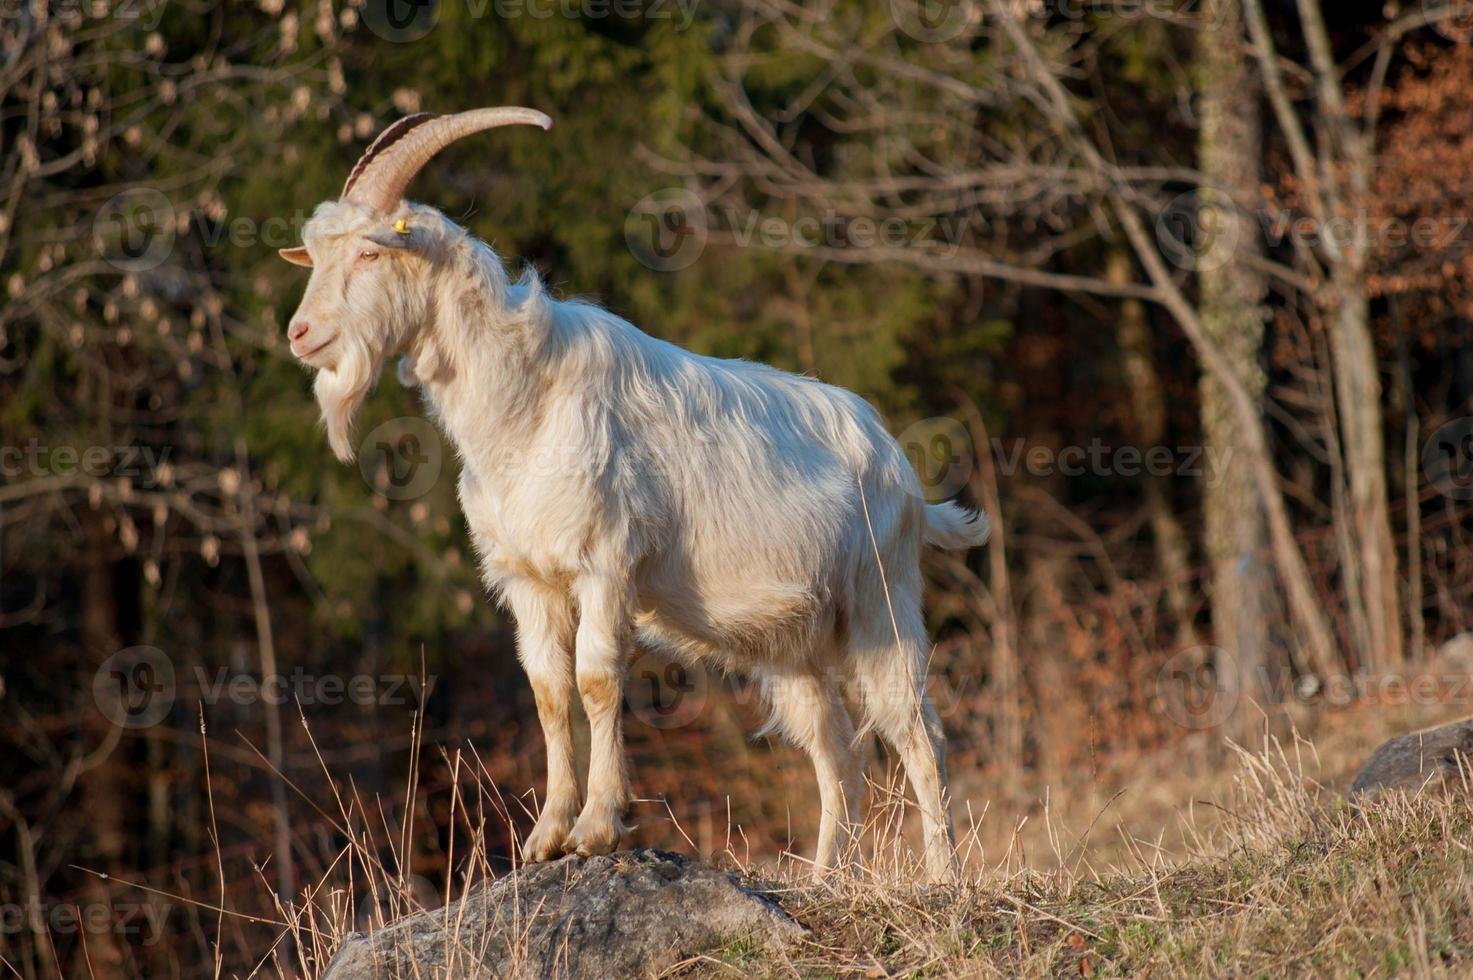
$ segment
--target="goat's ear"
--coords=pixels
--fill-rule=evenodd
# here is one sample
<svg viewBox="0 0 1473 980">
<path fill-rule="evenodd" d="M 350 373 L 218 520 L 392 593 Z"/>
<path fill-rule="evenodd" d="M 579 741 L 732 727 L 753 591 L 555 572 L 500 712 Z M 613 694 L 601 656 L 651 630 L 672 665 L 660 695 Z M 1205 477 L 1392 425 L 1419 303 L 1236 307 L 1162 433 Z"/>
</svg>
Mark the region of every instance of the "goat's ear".
<svg viewBox="0 0 1473 980">
<path fill-rule="evenodd" d="M 292 264 L 309 268 L 313 268 L 313 262 L 305 246 L 278 249 L 280 257 Z"/>
</svg>

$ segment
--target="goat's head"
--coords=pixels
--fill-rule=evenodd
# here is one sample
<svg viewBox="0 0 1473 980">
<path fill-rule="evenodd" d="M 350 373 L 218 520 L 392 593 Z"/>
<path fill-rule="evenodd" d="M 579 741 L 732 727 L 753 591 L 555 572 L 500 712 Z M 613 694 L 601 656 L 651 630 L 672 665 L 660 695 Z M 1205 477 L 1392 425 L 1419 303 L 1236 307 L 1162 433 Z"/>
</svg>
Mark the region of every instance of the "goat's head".
<svg viewBox="0 0 1473 980">
<path fill-rule="evenodd" d="M 386 358 L 402 352 L 413 356 L 417 332 L 429 316 L 431 272 L 445 245 L 446 225 L 437 212 L 411 204 L 402 197 L 410 181 L 435 154 L 464 136 L 503 125 L 552 126 L 550 117 L 531 109 L 501 106 L 436 117 L 422 113 L 403 118 L 383 131 L 353 167 L 339 200 L 320 204 L 304 228 L 304 245 L 279 251 L 284 260 L 313 269 L 304 296 L 288 328 L 291 351 L 317 373 L 315 391 L 335 454 L 344 461 L 351 460 L 350 419 L 375 382 Z"/>
</svg>

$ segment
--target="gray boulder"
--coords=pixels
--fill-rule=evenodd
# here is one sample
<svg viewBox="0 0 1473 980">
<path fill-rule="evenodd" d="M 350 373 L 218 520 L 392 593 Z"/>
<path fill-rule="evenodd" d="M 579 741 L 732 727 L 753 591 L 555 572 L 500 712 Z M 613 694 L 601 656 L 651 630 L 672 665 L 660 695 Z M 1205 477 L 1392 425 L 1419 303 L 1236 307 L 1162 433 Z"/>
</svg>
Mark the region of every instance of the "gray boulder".
<svg viewBox="0 0 1473 980">
<path fill-rule="evenodd" d="M 1427 790 L 1464 789 L 1465 779 L 1473 783 L 1473 718 L 1428 731 L 1396 737 L 1380 746 L 1356 775 L 1349 792 L 1350 798 L 1370 798 L 1389 791 L 1403 791 L 1411 795 Z"/>
<path fill-rule="evenodd" d="M 772 897 L 738 876 L 673 853 L 643 849 L 593 858 L 566 857 L 558 861 L 526 867 L 473 889 L 465 897 L 443 908 L 411 915 L 372 933 L 350 935 L 329 963 L 322 980 L 481 980 L 495 977 L 584 978 L 642 977 L 658 973 L 687 956 L 714 950 L 735 939 L 780 944 L 801 936 L 803 931 Z"/>
</svg>

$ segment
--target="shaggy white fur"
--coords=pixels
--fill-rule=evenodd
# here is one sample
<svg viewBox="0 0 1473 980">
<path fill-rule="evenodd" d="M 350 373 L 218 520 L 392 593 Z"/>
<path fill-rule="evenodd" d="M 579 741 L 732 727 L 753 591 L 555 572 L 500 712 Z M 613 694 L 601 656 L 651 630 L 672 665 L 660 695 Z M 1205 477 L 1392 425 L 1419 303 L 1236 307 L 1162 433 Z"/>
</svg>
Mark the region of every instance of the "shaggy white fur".
<svg viewBox="0 0 1473 980">
<path fill-rule="evenodd" d="M 654 338 L 595 305 L 553 300 L 530 271 L 514 284 L 490 248 L 429 207 L 406 203 L 387 216 L 348 201 L 320 205 L 304 233 L 314 271 L 293 324 L 293 350 L 318 372 L 315 387 L 334 453 L 352 459 L 351 419 L 390 356 L 402 355 L 400 378 L 419 387 L 462 459 L 459 494 L 488 586 L 516 616 L 520 656 L 534 691 L 549 754 L 547 800 L 524 850 L 532 861 L 568 852 L 605 853 L 616 847 L 630 795 L 619 721 L 623 678 L 634 644 L 762 678 L 777 729 L 811 753 L 823 808 L 815 865 L 825 869 L 839 860 L 858 820 L 861 776 L 854 729 L 837 691 L 841 681 L 858 685 L 867 721 L 899 752 L 918 798 L 930 874 L 949 875 L 954 861 L 940 725 L 924 689 L 928 643 L 922 618 L 919 550 L 923 540 L 951 549 L 981 545 L 989 534 L 986 517 L 950 504 L 926 505 L 912 468 L 872 407 L 848 391 L 758 364 L 701 357 Z M 593 727 L 586 799 L 574 770 L 571 707 L 577 691 Z"/>
</svg>

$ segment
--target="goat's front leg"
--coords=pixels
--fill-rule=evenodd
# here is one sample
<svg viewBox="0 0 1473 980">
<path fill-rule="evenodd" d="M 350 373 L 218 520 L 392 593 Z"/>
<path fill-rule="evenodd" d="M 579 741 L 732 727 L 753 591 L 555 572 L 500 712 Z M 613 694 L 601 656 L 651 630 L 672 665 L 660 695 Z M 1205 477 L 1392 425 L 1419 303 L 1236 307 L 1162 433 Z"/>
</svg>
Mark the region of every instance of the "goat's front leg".
<svg viewBox="0 0 1473 980">
<path fill-rule="evenodd" d="M 630 645 L 630 584 L 616 577 L 599 575 L 581 579 L 574 587 L 580 618 L 576 636 L 576 682 L 592 730 L 586 803 L 565 844 L 565 849 L 585 856 L 610 853 L 617 847 L 623 828 L 622 819 L 631 799 L 623 741 L 621 713 L 623 688 Z"/>
<path fill-rule="evenodd" d="M 562 856 L 564 843 L 579 812 L 581 800 L 575 764 L 572 709 L 575 690 L 573 649 L 574 619 L 571 597 L 555 594 L 534 584 L 516 583 L 505 588 L 518 628 L 518 654 L 530 681 L 545 742 L 547 761 L 547 778 L 545 798 L 534 829 L 521 846 L 525 861 L 538 862 Z"/>
</svg>

